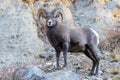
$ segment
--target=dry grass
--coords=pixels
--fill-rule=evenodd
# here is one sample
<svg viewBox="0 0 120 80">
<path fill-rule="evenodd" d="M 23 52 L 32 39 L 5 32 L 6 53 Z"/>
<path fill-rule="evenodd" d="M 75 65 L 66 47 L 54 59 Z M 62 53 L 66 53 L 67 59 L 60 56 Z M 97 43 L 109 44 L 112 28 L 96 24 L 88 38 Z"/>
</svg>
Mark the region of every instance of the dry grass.
<svg viewBox="0 0 120 80">
<path fill-rule="evenodd" d="M 108 38 L 112 38 L 118 35 L 120 35 L 120 27 L 118 26 L 119 27 L 116 26 L 115 28 L 103 27 L 101 27 L 100 35 L 101 33 L 101 35 L 105 35 L 106 37 L 106 38 L 110 39 Z"/>
<path fill-rule="evenodd" d="M 22 64 L 21 64 L 17 66 L 11 65 L 3 67 L 0 72 L 0 80 L 14 80 L 14 75 L 17 70 L 21 69 L 27 65 L 29 64 L 24 64 L 26 63 Z"/>
<path fill-rule="evenodd" d="M 106 50 L 116 54 L 119 53 L 120 49 L 120 28 L 118 27 L 116 28 L 102 28 L 100 34 L 101 35 L 103 36 L 103 34 L 106 39 L 102 41 L 101 41 L 100 45 L 99 45 L 102 50 Z"/>
<path fill-rule="evenodd" d="M 112 51 L 114 52 L 109 55 L 116 61 L 119 61 L 120 59 L 120 54 L 117 53 L 119 53 L 119 49 L 117 48 L 116 48 Z"/>
<path fill-rule="evenodd" d="M 111 67 L 113 68 L 108 68 L 107 71 L 110 75 L 111 74 L 116 75 L 120 73 L 120 67 Z"/>
<path fill-rule="evenodd" d="M 14 78 L 16 71 L 17 71 L 24 68 L 25 67 L 29 65 L 32 65 L 39 66 L 41 63 L 43 68 L 44 64 L 45 64 L 45 59 L 44 61 L 41 59 L 36 61 L 26 62 L 27 63 L 21 62 L 20 64 L 12 65 L 13 64 L 9 65 L 6 65 L 0 69 L 0 80 L 14 80 Z M 41 68 L 41 67 L 40 66 L 40 68 Z"/>
</svg>

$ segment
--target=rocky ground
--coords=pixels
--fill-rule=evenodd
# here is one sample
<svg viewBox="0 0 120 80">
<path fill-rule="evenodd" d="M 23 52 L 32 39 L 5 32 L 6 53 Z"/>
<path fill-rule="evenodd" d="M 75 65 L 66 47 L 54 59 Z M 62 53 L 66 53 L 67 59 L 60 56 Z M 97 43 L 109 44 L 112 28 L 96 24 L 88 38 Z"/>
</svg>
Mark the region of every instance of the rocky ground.
<svg viewBox="0 0 120 80">
<path fill-rule="evenodd" d="M 119 0 L 65 0 L 67 1 L 61 0 L 52 0 L 51 4 L 49 0 L 42 0 L 34 3 L 35 8 L 29 3 L 24 3 L 20 0 L 16 1 L 17 0 L 10 0 L 8 1 L 4 0 L 0 0 L 1 3 L 0 8 L 0 62 L 0 80 L 120 80 L 120 55 L 119 51 L 120 37 L 114 38 L 107 40 L 108 38 L 107 37 L 113 36 L 119 33 L 119 16 L 120 16 L 119 11 Z M 55 52 L 53 48 L 51 47 L 43 33 L 41 33 L 41 29 L 43 28 L 37 28 L 36 18 L 36 14 L 37 10 L 39 7 L 43 7 L 44 3 L 50 3 L 49 5 L 55 5 L 56 3 L 60 3 L 56 5 L 64 4 L 60 7 L 62 7 L 66 15 L 65 16 L 65 23 L 71 28 L 77 24 L 81 25 L 82 27 L 85 26 L 89 26 L 96 30 L 99 33 L 100 37 L 100 44 L 99 46 L 100 52 L 98 53 L 101 59 L 100 62 L 99 76 L 88 76 L 89 73 L 92 65 L 92 61 L 86 57 L 83 53 L 68 53 L 68 57 L 67 55 L 68 61 L 68 66 L 66 69 L 54 70 L 56 66 Z M 61 53 L 60 63 L 62 68 L 63 64 L 63 57 Z M 110 28 L 110 33 L 109 31 Z"/>
<path fill-rule="evenodd" d="M 100 56 L 101 56 L 100 64 L 99 75 L 97 76 L 88 76 L 89 73 L 92 65 L 92 61 L 85 56 L 84 54 L 80 53 L 77 54 L 73 53 L 68 53 L 68 67 L 64 69 L 56 70 L 55 71 L 56 63 L 55 55 L 49 55 L 49 57 L 47 53 L 47 55 L 43 54 L 40 55 L 38 61 L 40 62 L 34 63 L 25 64 L 21 64 L 18 66 L 14 66 L 4 67 L 1 71 L 1 80 L 33 80 L 120 80 L 120 58 L 114 58 L 111 54 L 106 52 L 105 54 L 101 54 Z M 61 68 L 63 65 L 63 58 L 61 54 L 60 62 Z"/>
</svg>

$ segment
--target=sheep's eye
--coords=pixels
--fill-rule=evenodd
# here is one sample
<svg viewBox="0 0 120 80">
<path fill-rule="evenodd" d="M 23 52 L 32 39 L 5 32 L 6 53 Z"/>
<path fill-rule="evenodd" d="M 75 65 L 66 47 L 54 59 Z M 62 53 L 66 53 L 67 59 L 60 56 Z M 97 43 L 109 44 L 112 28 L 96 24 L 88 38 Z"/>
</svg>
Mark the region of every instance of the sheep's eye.
<svg viewBox="0 0 120 80">
<path fill-rule="evenodd" d="M 47 16 L 43 14 L 42 15 L 43 18 L 47 18 Z"/>
<path fill-rule="evenodd" d="M 58 18 L 59 16 L 59 14 L 57 14 L 53 17 Z"/>
</svg>

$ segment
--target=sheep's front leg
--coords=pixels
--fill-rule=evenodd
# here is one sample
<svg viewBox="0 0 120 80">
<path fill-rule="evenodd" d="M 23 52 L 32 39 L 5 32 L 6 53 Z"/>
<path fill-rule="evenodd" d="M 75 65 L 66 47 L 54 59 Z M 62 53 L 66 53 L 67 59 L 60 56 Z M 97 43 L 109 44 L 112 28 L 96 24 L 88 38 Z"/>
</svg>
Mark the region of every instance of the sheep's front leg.
<svg viewBox="0 0 120 80">
<path fill-rule="evenodd" d="M 63 52 L 64 62 L 64 66 L 62 67 L 67 67 L 67 56 L 69 45 L 69 43 L 68 42 L 64 42 L 63 45 Z"/>
<path fill-rule="evenodd" d="M 60 52 L 59 50 L 56 50 L 56 61 L 57 69 L 59 69 L 59 64 Z"/>
</svg>

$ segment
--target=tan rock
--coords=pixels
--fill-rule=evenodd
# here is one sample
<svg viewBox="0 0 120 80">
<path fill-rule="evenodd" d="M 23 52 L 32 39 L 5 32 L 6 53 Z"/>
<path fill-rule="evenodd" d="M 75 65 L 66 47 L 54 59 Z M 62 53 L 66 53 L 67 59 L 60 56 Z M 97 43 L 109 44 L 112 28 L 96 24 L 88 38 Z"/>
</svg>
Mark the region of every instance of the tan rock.
<svg viewBox="0 0 120 80">
<path fill-rule="evenodd" d="M 112 15 L 115 17 L 120 17 L 120 6 L 118 6 L 114 7 L 111 11 Z"/>
<path fill-rule="evenodd" d="M 104 3 L 111 1 L 109 0 L 98 0 L 98 3 L 101 4 L 106 4 Z"/>
<path fill-rule="evenodd" d="M 29 2 L 34 2 L 36 0 L 21 0 L 24 2 L 31 3 Z"/>
</svg>

